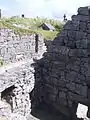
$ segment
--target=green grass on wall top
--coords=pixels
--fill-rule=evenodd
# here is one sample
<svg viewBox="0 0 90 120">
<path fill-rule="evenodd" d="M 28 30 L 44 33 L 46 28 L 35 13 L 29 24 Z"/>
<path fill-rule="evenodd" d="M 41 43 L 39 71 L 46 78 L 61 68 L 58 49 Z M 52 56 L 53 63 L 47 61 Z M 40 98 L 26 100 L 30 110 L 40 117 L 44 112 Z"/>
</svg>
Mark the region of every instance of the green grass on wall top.
<svg viewBox="0 0 90 120">
<path fill-rule="evenodd" d="M 63 23 L 62 23 L 59 21 L 51 19 L 39 18 L 2 18 L 0 21 L 0 28 L 8 28 L 14 30 L 16 34 L 21 34 L 19 35 L 25 34 L 29 34 L 38 33 L 42 35 L 43 35 L 43 37 L 47 40 L 53 40 L 59 32 L 61 32 L 63 27 Z M 46 23 L 45 22 L 52 24 L 56 29 L 56 31 L 49 31 L 43 30 L 39 27 L 42 23 Z M 23 28 L 17 27 L 13 25 L 20 25 L 24 26 Z"/>
</svg>

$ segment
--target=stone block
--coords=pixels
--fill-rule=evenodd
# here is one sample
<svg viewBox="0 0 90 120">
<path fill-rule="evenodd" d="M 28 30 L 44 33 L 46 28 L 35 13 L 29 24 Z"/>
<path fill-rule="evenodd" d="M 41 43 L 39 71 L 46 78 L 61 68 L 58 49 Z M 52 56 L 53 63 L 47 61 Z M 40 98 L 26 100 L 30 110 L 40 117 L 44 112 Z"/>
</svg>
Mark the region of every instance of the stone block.
<svg viewBox="0 0 90 120">
<path fill-rule="evenodd" d="M 85 7 L 82 7 L 78 8 L 78 14 L 83 15 L 84 15 L 88 16 L 89 14 L 89 6 Z"/>
<path fill-rule="evenodd" d="M 73 71 L 71 71 L 67 73 L 66 76 L 66 80 L 69 81 L 75 81 L 75 80 L 77 76 L 77 72 Z"/>
<path fill-rule="evenodd" d="M 80 71 L 82 75 L 83 75 L 87 76 L 88 70 L 88 68 L 86 67 L 81 67 Z"/>
<path fill-rule="evenodd" d="M 77 40 L 76 43 L 76 47 L 80 49 L 80 48 L 83 49 L 87 49 L 87 44 L 88 46 L 87 41 L 87 39 L 82 39 L 84 40 Z"/>
<path fill-rule="evenodd" d="M 80 31 L 86 31 L 87 29 L 87 24 L 84 22 L 79 22 L 79 27 Z"/>
<path fill-rule="evenodd" d="M 69 82 L 71 83 L 67 83 L 66 86 L 67 89 L 73 92 L 74 90 L 75 92 L 76 86 L 75 88 L 75 83 L 73 82 Z"/>
<path fill-rule="evenodd" d="M 61 89 L 66 87 L 66 82 L 65 78 L 61 78 L 57 79 L 57 85 L 59 90 L 63 90 Z M 64 77 L 65 77 L 65 76 L 64 75 Z"/>
<path fill-rule="evenodd" d="M 68 40 L 66 44 L 66 46 L 72 49 L 76 48 L 76 44 L 74 40 L 73 41 L 69 40 Z"/>
<path fill-rule="evenodd" d="M 73 15 L 72 17 L 72 21 L 77 21 L 84 22 L 88 22 L 89 20 L 89 16 L 81 15 Z"/>
<path fill-rule="evenodd" d="M 74 30 L 79 30 L 79 28 L 78 24 L 73 24 L 73 21 L 68 20 L 66 24 L 64 26 L 64 30 L 71 30 L 76 31 Z"/>
<path fill-rule="evenodd" d="M 74 39 L 75 39 L 76 35 L 76 31 L 69 30 L 67 31 L 69 39 L 70 37 Z"/>
<path fill-rule="evenodd" d="M 87 57 L 88 55 L 87 50 L 81 49 L 71 49 L 69 52 L 69 56 L 72 57 Z"/>
<path fill-rule="evenodd" d="M 85 32 L 81 31 L 76 31 L 75 34 L 75 39 L 76 41 L 84 39 L 86 39 L 87 34 Z"/>
<path fill-rule="evenodd" d="M 79 95 L 71 92 L 68 92 L 68 99 L 72 101 L 79 102 L 77 101 L 81 102 L 84 102 L 86 100 L 84 96 Z"/>
<path fill-rule="evenodd" d="M 59 93 L 59 99 L 64 98 L 62 99 L 66 99 L 66 93 L 62 91 L 60 92 Z"/>
<path fill-rule="evenodd" d="M 80 94 L 83 96 L 87 98 L 87 90 L 88 90 L 87 86 L 81 86 L 80 92 L 81 90 Z"/>
</svg>

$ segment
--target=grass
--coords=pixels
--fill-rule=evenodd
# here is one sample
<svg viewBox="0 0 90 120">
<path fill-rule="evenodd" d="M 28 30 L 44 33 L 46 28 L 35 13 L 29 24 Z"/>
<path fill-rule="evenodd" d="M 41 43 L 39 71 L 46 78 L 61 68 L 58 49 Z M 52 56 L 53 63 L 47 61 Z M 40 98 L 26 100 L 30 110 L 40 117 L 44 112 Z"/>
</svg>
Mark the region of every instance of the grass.
<svg viewBox="0 0 90 120">
<path fill-rule="evenodd" d="M 42 35 L 45 39 L 46 40 L 52 40 L 57 36 L 58 32 L 59 31 L 52 31 L 40 30 L 36 30 L 36 33 L 38 33 Z"/>
<path fill-rule="evenodd" d="M 1 68 L 4 64 L 4 59 L 0 59 L 0 66 Z"/>
<path fill-rule="evenodd" d="M 12 24 L 20 24 L 26 26 L 26 27 L 29 26 L 29 28 L 33 29 L 34 28 L 38 28 L 41 24 L 46 22 L 52 24 L 55 28 L 56 25 L 60 26 L 63 24 L 58 20 L 48 19 L 44 18 L 40 18 L 36 17 L 38 18 L 11 18 L 5 19 L 7 18 L 2 18 L 2 20 L 4 20 L 9 23 Z"/>
<path fill-rule="evenodd" d="M 63 24 L 59 21 L 51 19 L 39 18 L 2 18 L 0 21 L 0 28 L 8 28 L 14 30 L 15 34 L 23 35 L 24 34 L 28 34 L 26 35 L 30 34 L 29 35 L 34 33 L 38 33 L 42 35 L 46 40 L 53 40 L 56 36 L 62 29 L 63 28 Z M 52 31 L 54 32 L 50 31 L 43 30 L 39 27 L 42 23 L 46 22 L 52 24 L 56 29 L 56 31 Z M 19 25 L 21 25 L 25 27 L 23 28 L 22 28 L 14 26 L 14 24 Z"/>
</svg>

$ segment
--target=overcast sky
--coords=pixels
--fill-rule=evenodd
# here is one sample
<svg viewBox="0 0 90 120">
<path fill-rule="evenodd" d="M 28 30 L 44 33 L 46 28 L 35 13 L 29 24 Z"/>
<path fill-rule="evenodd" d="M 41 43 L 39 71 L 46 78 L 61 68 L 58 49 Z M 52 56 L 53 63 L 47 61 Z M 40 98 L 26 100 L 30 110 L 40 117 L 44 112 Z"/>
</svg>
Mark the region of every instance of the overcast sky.
<svg viewBox="0 0 90 120">
<path fill-rule="evenodd" d="M 20 14 L 24 13 L 26 17 L 37 17 L 35 16 L 43 17 L 54 18 L 58 18 L 62 19 L 63 17 L 64 12 L 66 14 L 68 19 L 72 16 L 70 15 L 76 14 L 77 12 L 78 7 L 89 6 L 90 4 L 90 0 L 0 0 L 0 7 L 2 10 L 3 17 L 4 16 L 9 16 L 22 15 Z"/>
</svg>

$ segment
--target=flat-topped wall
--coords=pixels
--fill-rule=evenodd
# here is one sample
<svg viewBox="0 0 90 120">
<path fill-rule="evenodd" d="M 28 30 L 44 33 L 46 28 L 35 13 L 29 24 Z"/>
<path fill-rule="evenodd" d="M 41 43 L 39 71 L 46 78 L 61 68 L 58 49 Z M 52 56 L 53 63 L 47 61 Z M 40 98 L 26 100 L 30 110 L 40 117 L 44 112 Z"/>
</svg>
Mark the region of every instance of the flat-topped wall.
<svg viewBox="0 0 90 120">
<path fill-rule="evenodd" d="M 45 45 L 44 47 L 44 38 L 43 40 L 42 36 L 38 35 L 38 37 L 34 34 L 30 36 L 26 35 L 21 35 L 23 36 L 17 35 L 15 35 L 13 31 L 8 29 L 0 29 L 0 55 L 1 59 L 2 59 L 6 62 L 13 62 L 25 59 L 28 59 L 26 58 L 31 59 L 33 57 L 37 56 L 37 54 L 40 55 L 42 55 Z M 36 46 L 37 48 L 39 50 L 36 50 Z"/>
<path fill-rule="evenodd" d="M 14 34 L 15 33 L 11 30 L 7 29 L 0 29 L 0 62 L 2 62 L 2 59 L 5 64 L 1 66 L 0 67 L 0 117 L 4 115 L 8 120 L 20 119 L 21 120 L 26 120 L 26 117 L 30 114 L 31 108 L 30 93 L 34 87 L 35 81 L 34 73 L 35 71 L 32 65 L 34 63 L 34 59 L 39 59 L 44 56 L 43 55 L 43 54 L 46 50 L 46 48 L 43 37 L 41 36 L 36 34 L 30 35 L 32 36 L 24 35 L 22 36 Z M 7 107 L 10 106 L 9 108 Z M 7 63 L 9 64 L 6 64 Z"/>
</svg>

